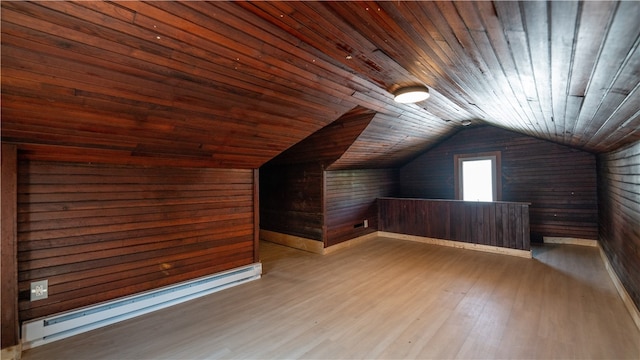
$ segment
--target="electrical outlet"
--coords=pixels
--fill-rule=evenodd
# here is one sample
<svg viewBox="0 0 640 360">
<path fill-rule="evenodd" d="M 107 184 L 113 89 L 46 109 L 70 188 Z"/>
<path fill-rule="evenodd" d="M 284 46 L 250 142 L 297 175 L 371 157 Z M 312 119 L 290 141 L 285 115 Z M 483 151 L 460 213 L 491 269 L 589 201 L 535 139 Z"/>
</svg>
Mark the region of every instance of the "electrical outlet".
<svg viewBox="0 0 640 360">
<path fill-rule="evenodd" d="M 363 224 L 364 228 L 368 228 L 368 220 L 365 219 L 363 222 Z"/>
<path fill-rule="evenodd" d="M 40 300 L 48 298 L 48 280 L 43 280 L 41 281 L 32 282 L 31 285 L 31 293 L 30 300 L 33 301 Z"/>
</svg>

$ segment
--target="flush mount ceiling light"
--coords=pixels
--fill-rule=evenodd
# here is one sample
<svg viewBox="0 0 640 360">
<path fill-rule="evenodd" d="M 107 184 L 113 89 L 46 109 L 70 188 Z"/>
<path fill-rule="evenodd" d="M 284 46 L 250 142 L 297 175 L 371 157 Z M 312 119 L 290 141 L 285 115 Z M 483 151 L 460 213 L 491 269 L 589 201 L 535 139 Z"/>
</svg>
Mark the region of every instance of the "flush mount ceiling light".
<svg viewBox="0 0 640 360">
<path fill-rule="evenodd" d="M 430 96 L 428 88 L 424 86 L 411 86 L 400 88 L 393 93 L 395 101 L 399 103 L 414 103 L 419 102 L 425 100 Z"/>
</svg>

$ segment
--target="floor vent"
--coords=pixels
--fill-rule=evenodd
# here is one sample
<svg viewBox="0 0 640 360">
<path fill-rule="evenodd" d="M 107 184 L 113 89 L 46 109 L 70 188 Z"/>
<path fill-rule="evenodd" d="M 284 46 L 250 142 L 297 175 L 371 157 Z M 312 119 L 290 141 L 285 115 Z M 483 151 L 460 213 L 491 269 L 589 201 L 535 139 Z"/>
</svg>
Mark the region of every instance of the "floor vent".
<svg viewBox="0 0 640 360">
<path fill-rule="evenodd" d="M 261 263 L 255 263 L 250 265 L 181 283 L 92 306 L 42 318 L 23 323 L 22 330 L 22 342 L 23 350 L 41 345 L 131 318 L 222 290 L 227 288 L 260 278 L 262 271 Z"/>
</svg>

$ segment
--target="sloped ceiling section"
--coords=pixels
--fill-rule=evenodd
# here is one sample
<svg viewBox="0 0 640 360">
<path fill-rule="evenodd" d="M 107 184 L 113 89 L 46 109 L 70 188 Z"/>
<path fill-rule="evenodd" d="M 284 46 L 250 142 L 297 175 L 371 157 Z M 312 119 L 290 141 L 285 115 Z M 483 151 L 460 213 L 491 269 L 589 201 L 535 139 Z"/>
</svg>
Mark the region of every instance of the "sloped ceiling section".
<svg viewBox="0 0 640 360">
<path fill-rule="evenodd" d="M 361 134 L 369 125 L 376 113 L 371 110 L 360 107 L 356 107 L 343 115 L 337 120 L 326 126 L 282 153 L 266 164 L 273 165 L 311 163 L 316 163 L 320 164 L 327 169 L 340 158 L 344 155 L 348 148 L 359 138 Z"/>
<path fill-rule="evenodd" d="M 606 152 L 640 139 L 640 101 L 639 2 L 401 2 L 176 2 L 42 2 L 2 1 L 2 141 L 21 142 L 24 148 L 45 144 L 57 146 L 71 153 L 86 148 L 115 151 L 130 157 L 178 158 L 185 165 L 246 168 L 256 168 L 357 107 L 374 111 L 374 118 L 333 167 L 357 167 L 383 158 L 392 164 L 434 144 L 460 129 L 461 120 L 489 124 L 594 152 Z M 425 84 L 431 89 L 431 99 L 406 106 L 394 102 L 391 93 L 402 85 Z"/>
<path fill-rule="evenodd" d="M 346 67 L 389 90 L 416 80 L 436 90 L 438 99 L 445 98 L 454 104 L 449 107 L 434 98 L 417 105 L 445 121 L 470 119 L 594 152 L 605 152 L 640 139 L 640 54 L 638 50 L 640 29 L 636 24 L 640 14 L 640 2 L 544 2 L 540 1 L 516 2 L 466 2 L 340 2 L 293 4 L 251 4 L 272 17 L 271 21 L 338 60 Z M 447 125 L 426 121 L 422 129 L 429 133 L 429 125 L 441 129 Z"/>
<path fill-rule="evenodd" d="M 428 131 L 424 131 L 421 120 L 400 119 L 378 112 L 360 135 L 337 160 L 327 167 L 328 170 L 368 168 L 390 168 L 399 166 L 427 149 L 433 143 L 434 135 Z M 443 140 L 439 136 L 438 141 Z"/>
</svg>

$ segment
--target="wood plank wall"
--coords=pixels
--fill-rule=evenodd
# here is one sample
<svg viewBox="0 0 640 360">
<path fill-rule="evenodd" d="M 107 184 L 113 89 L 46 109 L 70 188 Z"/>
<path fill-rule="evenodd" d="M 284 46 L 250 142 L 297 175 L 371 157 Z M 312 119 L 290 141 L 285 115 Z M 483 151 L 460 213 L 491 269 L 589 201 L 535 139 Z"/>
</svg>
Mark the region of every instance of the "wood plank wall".
<svg viewBox="0 0 640 360">
<path fill-rule="evenodd" d="M 525 250 L 530 250 L 529 221 L 528 204 L 507 202 L 469 202 L 450 200 L 441 200 L 386 198 L 380 198 L 378 202 L 380 220 L 378 226 L 381 231 L 412 235 L 486 245 Z"/>
<path fill-rule="evenodd" d="M 531 203 L 530 214 L 531 242 L 541 242 L 543 236 L 566 237 L 589 239 L 598 239 L 598 224 L 596 158 L 593 154 L 493 127 L 485 126 L 466 129 L 460 132 L 419 156 L 400 169 L 401 196 L 414 198 L 455 199 L 453 156 L 457 154 L 469 154 L 496 151 L 501 151 L 502 167 L 502 201 Z"/>
<path fill-rule="evenodd" d="M 292 235 L 323 242 L 323 227 L 324 221 L 322 201 L 323 183 L 322 166 L 317 163 L 264 166 L 260 169 L 260 229 Z"/>
<path fill-rule="evenodd" d="M 0 249 L 0 311 L 1 321 L 0 338 L 1 350 L 20 344 L 19 325 L 17 310 L 17 241 L 16 213 L 17 201 L 17 147 L 12 144 L 2 143 L 0 156 L 1 160 L 1 175 L 0 184 L 2 184 L 0 199 L 1 206 Z"/>
<path fill-rule="evenodd" d="M 598 162 L 599 211 L 600 230 L 599 235 L 600 243 L 614 270 L 637 307 L 640 308 L 640 140 L 632 145 L 610 153 L 599 155 Z"/>
<path fill-rule="evenodd" d="M 378 230 L 378 212 L 376 199 L 380 197 L 393 196 L 398 193 L 398 180 L 397 169 L 373 169 L 369 170 L 351 170 L 327 171 L 325 175 L 326 231 L 326 247 L 373 232 Z M 368 228 L 363 227 L 363 223 L 364 219 L 368 220 Z"/>
<path fill-rule="evenodd" d="M 18 241 L 19 313 L 21 321 L 80 307 L 218 272 L 254 262 L 254 171 L 249 169 L 186 168 L 41 161 L 31 158 L 20 158 L 18 169 Z M 49 280 L 49 299 L 29 302 L 30 281 Z"/>
<path fill-rule="evenodd" d="M 326 245 L 325 240 L 328 226 L 325 211 L 328 192 L 334 191 L 326 189 L 325 169 L 342 156 L 371 121 L 375 113 L 363 107 L 355 107 L 335 121 L 287 150 L 260 168 L 261 178 L 261 194 L 260 205 L 261 229 L 321 241 Z M 352 223 L 353 216 L 341 220 L 345 223 L 336 223 L 336 219 L 331 220 L 336 224 L 331 225 L 331 239 L 348 237 L 347 233 L 354 233 L 353 224 L 349 225 L 351 229 L 347 230 L 346 222 Z M 333 199 L 331 207 L 341 207 L 335 202 L 345 200 L 338 184 L 336 195 L 328 195 Z M 358 204 L 348 203 L 347 207 L 355 206 L 360 213 L 356 216 L 360 219 L 363 215 Z M 342 234 L 334 235 L 338 226 Z M 351 207 L 341 213 L 350 212 Z M 357 196 L 363 196 L 356 191 Z M 339 174 L 352 174 L 345 172 Z"/>
</svg>

